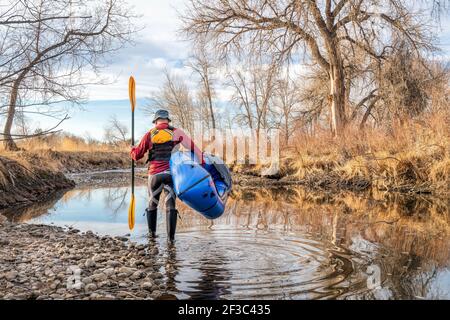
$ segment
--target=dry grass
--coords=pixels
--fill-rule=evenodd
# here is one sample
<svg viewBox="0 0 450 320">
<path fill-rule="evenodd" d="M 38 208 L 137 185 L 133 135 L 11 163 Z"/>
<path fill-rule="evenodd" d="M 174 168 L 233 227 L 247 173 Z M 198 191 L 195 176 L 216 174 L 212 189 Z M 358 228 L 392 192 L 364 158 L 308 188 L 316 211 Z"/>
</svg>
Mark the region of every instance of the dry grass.
<svg viewBox="0 0 450 320">
<path fill-rule="evenodd" d="M 129 166 L 129 146 L 121 145 L 113 145 L 97 141 L 85 139 L 80 137 L 66 134 L 55 134 L 55 135 L 32 138 L 18 142 L 19 152 L 10 152 L 0 149 L 0 155 L 10 159 L 13 159 L 25 167 L 36 166 L 40 166 L 54 170 L 66 172 L 78 172 L 125 168 Z M 0 174 L 0 184 L 2 180 L 2 176 Z"/>
<path fill-rule="evenodd" d="M 123 144 L 121 145 L 114 145 L 90 139 L 68 134 L 56 134 L 54 135 L 32 138 L 18 142 L 18 147 L 26 150 L 32 152 L 44 150 L 48 150 L 66 152 L 119 152 L 128 150 L 128 146 Z"/>
<path fill-rule="evenodd" d="M 334 139 L 326 132 L 320 132 L 313 137 L 299 133 L 295 138 L 296 143 L 294 149 L 284 155 L 284 162 L 290 162 L 295 171 L 294 178 L 325 186 L 334 184 L 360 187 L 363 188 L 373 186 L 381 190 L 393 190 L 411 192 L 448 192 L 450 184 L 450 133 L 448 117 L 437 115 L 425 119 L 419 122 L 411 122 L 394 128 L 388 133 L 383 130 L 368 129 L 364 131 L 349 127 L 341 139 Z"/>
</svg>

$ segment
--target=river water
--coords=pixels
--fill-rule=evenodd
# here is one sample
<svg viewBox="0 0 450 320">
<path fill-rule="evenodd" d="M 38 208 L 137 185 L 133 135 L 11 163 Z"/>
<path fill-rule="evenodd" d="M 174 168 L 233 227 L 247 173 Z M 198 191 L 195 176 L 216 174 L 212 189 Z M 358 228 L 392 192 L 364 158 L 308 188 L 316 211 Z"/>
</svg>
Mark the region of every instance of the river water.
<svg viewBox="0 0 450 320">
<path fill-rule="evenodd" d="M 131 240 L 151 245 L 163 264 L 161 271 L 168 287 L 178 298 L 216 299 L 450 299 L 450 216 L 447 200 L 371 193 L 359 195 L 349 193 L 335 194 L 307 191 L 298 187 L 275 189 L 238 189 L 234 191 L 223 216 L 211 222 L 180 204 L 181 219 L 178 223 L 176 244 L 167 245 L 164 209 L 160 210 L 158 218 L 158 237 L 155 242 L 148 239 L 146 219 L 143 215 L 147 200 L 146 187 L 136 187 L 136 227 L 131 233 L 128 229 L 127 214 L 130 189 L 126 187 L 110 188 L 78 188 L 59 195 L 45 203 L 4 213 L 16 221 L 72 227 L 84 231 L 90 230 L 101 235 L 123 236 L 129 234 Z"/>
</svg>

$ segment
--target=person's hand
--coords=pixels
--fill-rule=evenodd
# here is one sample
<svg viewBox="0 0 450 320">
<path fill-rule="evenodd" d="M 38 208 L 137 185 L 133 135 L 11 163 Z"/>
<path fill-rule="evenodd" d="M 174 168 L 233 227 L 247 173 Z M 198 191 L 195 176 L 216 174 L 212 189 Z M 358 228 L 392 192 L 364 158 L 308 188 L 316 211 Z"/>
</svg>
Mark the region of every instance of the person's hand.
<svg viewBox="0 0 450 320">
<path fill-rule="evenodd" d="M 203 153 L 202 152 L 201 166 L 204 167 L 205 167 L 206 163 L 205 162 Z"/>
<path fill-rule="evenodd" d="M 132 146 L 130 152 L 130 156 L 133 160 L 135 156 L 135 153 L 136 147 L 134 146 Z"/>
</svg>

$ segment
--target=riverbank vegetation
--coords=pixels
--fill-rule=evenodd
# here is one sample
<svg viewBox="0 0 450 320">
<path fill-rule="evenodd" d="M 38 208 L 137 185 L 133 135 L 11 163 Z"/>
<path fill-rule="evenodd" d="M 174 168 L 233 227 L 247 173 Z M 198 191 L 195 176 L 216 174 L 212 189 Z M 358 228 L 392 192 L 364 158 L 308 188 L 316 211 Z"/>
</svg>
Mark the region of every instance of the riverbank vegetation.
<svg viewBox="0 0 450 320">
<path fill-rule="evenodd" d="M 445 195 L 449 193 L 450 179 L 450 146 L 449 142 L 450 132 L 449 119 L 448 115 L 438 114 L 424 117 L 419 121 L 413 121 L 393 127 L 390 132 L 374 128 L 362 131 L 348 127 L 343 134 L 343 139 L 337 141 L 325 131 L 320 132 L 313 136 L 304 133 L 295 136 L 296 142 L 289 148 L 281 152 L 280 172 L 275 177 L 287 182 L 298 182 L 311 187 L 331 190 L 344 189 L 358 191 L 374 188 L 384 191 L 393 191 L 411 193 L 429 193 Z M 262 166 L 235 165 L 232 169 L 236 172 L 257 175 L 261 172 Z"/>
<path fill-rule="evenodd" d="M 339 185 L 353 189 L 363 189 L 374 187 L 380 190 L 421 193 L 448 193 L 450 184 L 450 153 L 448 115 L 439 114 L 428 117 L 424 117 L 419 121 L 413 121 L 393 127 L 389 132 L 378 129 L 367 129 L 363 131 L 348 128 L 343 139 L 339 142 L 333 142 L 329 137 L 321 135 L 313 137 L 301 136 L 295 146 L 293 154 L 298 156 L 288 158 L 294 171 L 294 176 L 320 186 Z"/>
</svg>

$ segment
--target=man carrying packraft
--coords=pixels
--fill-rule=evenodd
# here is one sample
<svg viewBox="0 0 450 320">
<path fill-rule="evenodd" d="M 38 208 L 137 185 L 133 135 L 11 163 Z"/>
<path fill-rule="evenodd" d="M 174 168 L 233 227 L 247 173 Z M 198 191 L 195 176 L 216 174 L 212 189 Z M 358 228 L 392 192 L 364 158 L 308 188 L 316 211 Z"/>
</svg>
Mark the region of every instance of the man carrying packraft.
<svg viewBox="0 0 450 320">
<path fill-rule="evenodd" d="M 176 209 L 176 196 L 173 187 L 173 183 L 169 163 L 172 151 L 176 146 L 180 144 L 189 150 L 194 152 L 197 158 L 200 159 L 202 165 L 204 165 L 203 153 L 194 143 L 190 137 L 184 133 L 181 129 L 170 126 L 169 112 L 165 110 L 158 110 L 155 114 L 153 122 L 155 126 L 143 136 L 138 146 L 132 147 L 130 154 L 132 158 L 136 161 L 144 157 L 145 154 L 148 150 L 148 163 L 149 161 L 148 179 L 149 205 L 146 212 L 150 236 L 156 238 L 157 214 L 157 209 L 162 191 L 165 190 L 166 194 L 165 200 L 167 219 L 167 224 L 168 240 L 174 241 L 178 212 Z"/>
</svg>

